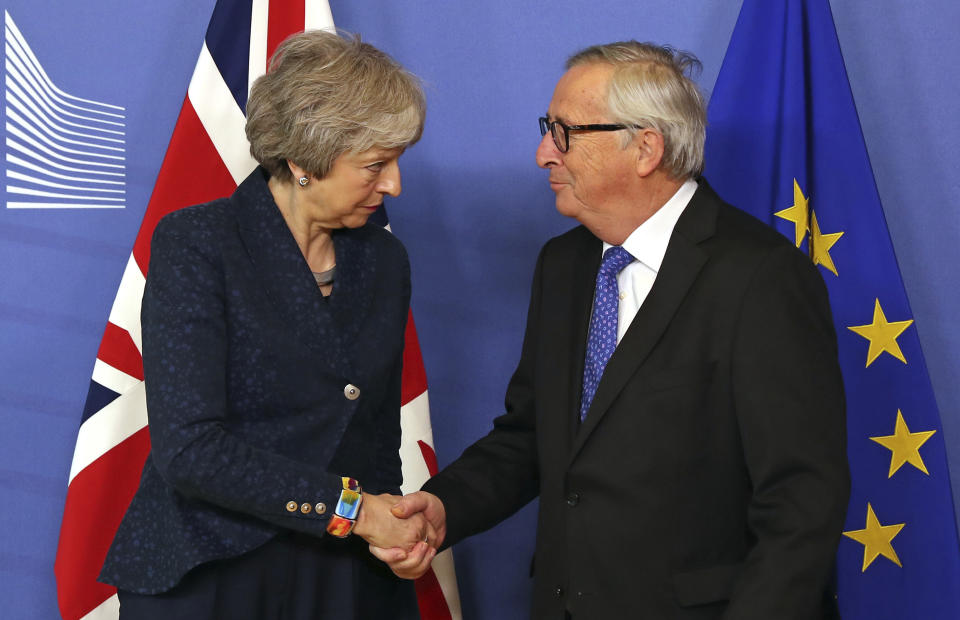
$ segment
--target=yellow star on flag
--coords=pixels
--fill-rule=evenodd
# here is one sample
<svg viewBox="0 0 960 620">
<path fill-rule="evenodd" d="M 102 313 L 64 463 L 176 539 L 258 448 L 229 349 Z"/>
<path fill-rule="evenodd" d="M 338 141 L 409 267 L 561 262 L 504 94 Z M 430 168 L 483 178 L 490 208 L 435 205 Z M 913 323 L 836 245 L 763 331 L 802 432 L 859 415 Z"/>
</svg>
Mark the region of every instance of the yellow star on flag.
<svg viewBox="0 0 960 620">
<path fill-rule="evenodd" d="M 919 453 L 919 448 L 937 431 L 920 431 L 911 433 L 900 411 L 898 408 L 894 434 L 889 436 L 870 437 L 871 440 L 891 450 L 891 461 L 888 478 L 892 477 L 905 463 L 909 463 L 925 474 L 930 475 Z"/>
<path fill-rule="evenodd" d="M 821 233 L 817 220 L 815 212 L 811 213 L 811 237 L 810 241 L 812 253 L 812 259 L 815 265 L 821 265 L 838 276 L 837 270 L 829 253 L 830 248 L 835 244 L 844 233 L 842 232 L 825 234 Z"/>
<path fill-rule="evenodd" d="M 793 206 L 775 213 L 776 216 L 794 223 L 795 227 L 795 239 L 796 247 L 800 247 L 808 229 L 808 215 L 809 203 L 808 198 L 804 197 L 803 193 L 795 178 L 793 184 L 794 202 Z"/>
<path fill-rule="evenodd" d="M 884 556 L 902 568 L 902 565 L 892 545 L 892 540 L 898 535 L 905 525 L 905 523 L 884 526 L 880 524 L 869 502 L 868 507 L 865 529 L 843 532 L 844 535 L 864 545 L 864 552 L 862 569 L 863 573 L 880 554 Z"/>
<path fill-rule="evenodd" d="M 866 367 L 869 367 L 884 351 L 906 364 L 907 362 L 896 340 L 914 321 L 911 320 L 888 322 L 885 316 L 878 299 L 876 299 L 872 323 L 858 326 L 848 326 L 848 329 L 867 339 L 870 343 L 867 355 Z"/>
</svg>

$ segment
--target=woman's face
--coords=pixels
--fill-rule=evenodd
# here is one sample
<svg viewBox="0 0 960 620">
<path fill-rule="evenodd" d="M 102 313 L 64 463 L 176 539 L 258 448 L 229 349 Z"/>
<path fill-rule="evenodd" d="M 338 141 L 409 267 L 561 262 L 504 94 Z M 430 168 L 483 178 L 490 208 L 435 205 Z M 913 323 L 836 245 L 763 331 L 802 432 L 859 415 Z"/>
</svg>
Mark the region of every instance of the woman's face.
<svg viewBox="0 0 960 620">
<path fill-rule="evenodd" d="M 304 189 L 295 188 L 297 194 L 313 220 L 327 228 L 360 228 L 382 203 L 384 195 L 398 196 L 401 191 L 401 180 L 398 159 L 403 152 L 402 148 L 385 149 L 376 147 L 359 153 L 344 153 L 336 159 L 329 173 L 322 179 L 311 178 L 308 184 Z"/>
</svg>

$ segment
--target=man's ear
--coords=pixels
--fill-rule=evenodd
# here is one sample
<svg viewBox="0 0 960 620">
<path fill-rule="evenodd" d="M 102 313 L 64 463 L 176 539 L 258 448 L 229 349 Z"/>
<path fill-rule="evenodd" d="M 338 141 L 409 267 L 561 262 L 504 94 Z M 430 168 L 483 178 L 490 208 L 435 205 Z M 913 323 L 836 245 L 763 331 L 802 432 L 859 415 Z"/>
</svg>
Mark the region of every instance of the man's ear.
<svg viewBox="0 0 960 620">
<path fill-rule="evenodd" d="M 662 135 L 653 129 L 645 128 L 637 131 L 633 140 L 633 144 L 636 149 L 636 170 L 639 177 L 646 177 L 659 168 L 664 155 L 664 140 Z"/>
</svg>

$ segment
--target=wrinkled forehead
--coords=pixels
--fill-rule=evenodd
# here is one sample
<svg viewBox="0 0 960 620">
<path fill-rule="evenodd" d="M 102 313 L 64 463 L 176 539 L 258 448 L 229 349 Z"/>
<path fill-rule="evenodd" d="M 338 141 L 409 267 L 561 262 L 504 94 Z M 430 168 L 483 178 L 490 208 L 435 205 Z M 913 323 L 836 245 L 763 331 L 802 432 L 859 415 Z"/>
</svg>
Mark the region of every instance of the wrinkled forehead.
<svg viewBox="0 0 960 620">
<path fill-rule="evenodd" d="M 559 79 L 548 109 L 548 116 L 552 119 L 569 123 L 593 123 L 606 120 L 607 110 L 607 91 L 615 67 L 606 63 L 589 63 L 572 67 Z"/>
</svg>

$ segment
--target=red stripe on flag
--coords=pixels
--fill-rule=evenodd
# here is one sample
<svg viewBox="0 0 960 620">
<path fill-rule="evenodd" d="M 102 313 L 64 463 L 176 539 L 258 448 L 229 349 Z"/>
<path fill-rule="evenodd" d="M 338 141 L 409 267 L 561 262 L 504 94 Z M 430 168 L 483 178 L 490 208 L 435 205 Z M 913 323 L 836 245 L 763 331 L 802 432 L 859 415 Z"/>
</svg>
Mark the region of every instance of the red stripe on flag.
<svg viewBox="0 0 960 620">
<path fill-rule="evenodd" d="M 422 576 L 415 580 L 415 584 L 421 620 L 451 620 L 452 617 L 441 588 L 432 567 Z"/>
<path fill-rule="evenodd" d="M 96 581 L 115 533 L 138 486 L 142 468 L 150 447 L 148 430 L 144 428 L 117 445 L 75 476 L 68 489 L 54 570 L 58 587 L 58 601 L 63 620 L 78 620 L 115 593 L 115 588 Z"/>
<path fill-rule="evenodd" d="M 137 379 L 143 380 L 143 368 L 141 354 L 130 336 L 128 331 L 108 322 L 98 353 L 97 358 L 115 368 Z"/>
<path fill-rule="evenodd" d="M 182 207 L 207 202 L 230 195 L 236 189 L 236 184 L 208 136 L 188 97 L 186 97 L 175 127 L 137 238 L 134 245 L 134 257 L 143 274 L 147 274 L 151 238 L 157 223 L 163 216 Z"/>
<path fill-rule="evenodd" d="M 408 313 L 408 319 L 405 332 L 405 346 L 403 356 L 401 405 L 405 405 L 422 394 L 427 390 L 427 379 L 412 312 Z"/>
<path fill-rule="evenodd" d="M 290 35 L 304 29 L 305 15 L 305 5 L 303 1 L 292 1 L 288 0 L 284 2 L 271 2 L 267 26 L 267 60 L 271 57 L 281 42 Z M 278 8 L 274 8 L 275 4 Z"/>
<path fill-rule="evenodd" d="M 430 445 L 421 440 L 417 442 L 431 477 L 437 474 L 438 468 L 437 458 L 433 449 Z"/>
</svg>

